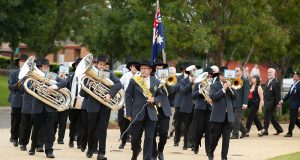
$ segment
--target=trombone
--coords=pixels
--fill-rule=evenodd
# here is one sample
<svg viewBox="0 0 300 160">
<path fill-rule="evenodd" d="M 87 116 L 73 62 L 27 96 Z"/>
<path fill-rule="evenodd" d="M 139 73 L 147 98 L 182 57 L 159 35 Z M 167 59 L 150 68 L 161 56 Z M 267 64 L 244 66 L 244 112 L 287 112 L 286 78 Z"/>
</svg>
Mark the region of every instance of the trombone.
<svg viewBox="0 0 300 160">
<path fill-rule="evenodd" d="M 224 73 L 225 83 L 229 84 L 229 88 L 232 94 L 234 95 L 234 91 L 233 93 L 232 88 L 236 90 L 240 89 L 243 85 L 243 80 L 242 82 L 241 78 L 236 77 L 236 71 L 234 70 L 225 70 Z"/>
</svg>

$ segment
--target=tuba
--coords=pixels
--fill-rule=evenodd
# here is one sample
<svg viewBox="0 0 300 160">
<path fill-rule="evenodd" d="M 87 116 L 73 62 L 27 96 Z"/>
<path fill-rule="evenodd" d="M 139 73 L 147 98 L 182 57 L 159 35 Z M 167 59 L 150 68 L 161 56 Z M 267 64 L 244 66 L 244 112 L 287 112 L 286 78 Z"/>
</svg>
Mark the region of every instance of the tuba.
<svg viewBox="0 0 300 160">
<path fill-rule="evenodd" d="M 199 86 L 199 93 L 204 96 L 204 99 L 208 102 L 210 99 L 209 95 L 210 89 L 210 81 L 209 83 L 207 76 L 208 78 L 208 72 L 204 72 L 198 76 L 195 80 L 195 83 L 200 83 Z M 212 103 L 210 103 L 208 104 L 212 105 Z"/>
<path fill-rule="evenodd" d="M 68 109 L 71 103 L 71 94 L 69 90 L 65 88 L 62 88 L 56 91 L 56 90 L 52 91 L 49 93 L 46 91 L 48 87 L 52 85 L 58 83 L 54 80 L 46 78 L 46 74 L 37 68 L 34 62 L 34 58 L 32 55 L 24 64 L 20 70 L 18 77 L 20 81 L 26 77 L 27 77 L 25 81 L 24 82 L 24 88 L 26 92 L 27 92 L 34 97 L 53 108 L 60 112 L 65 110 Z M 30 84 L 33 84 L 33 83 L 37 84 L 34 87 Z"/>
<path fill-rule="evenodd" d="M 91 96 L 109 108 L 113 110 L 117 110 L 121 108 L 123 106 L 124 102 L 125 93 L 123 89 L 120 89 L 118 93 L 110 100 L 112 101 L 106 101 L 105 99 L 105 95 L 107 94 L 114 84 L 109 78 L 104 78 L 100 76 L 98 76 L 99 70 L 95 67 L 92 65 L 93 59 L 93 54 L 89 54 L 83 58 L 78 65 L 75 72 L 75 76 L 78 77 L 82 76 L 80 84 L 81 84 L 81 88 Z"/>
</svg>

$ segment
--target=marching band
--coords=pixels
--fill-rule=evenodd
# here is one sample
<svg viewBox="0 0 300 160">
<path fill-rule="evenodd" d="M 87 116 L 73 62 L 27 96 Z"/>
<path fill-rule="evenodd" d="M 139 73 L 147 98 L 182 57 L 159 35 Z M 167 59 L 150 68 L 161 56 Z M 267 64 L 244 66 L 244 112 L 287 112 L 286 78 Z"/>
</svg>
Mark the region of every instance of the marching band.
<svg viewBox="0 0 300 160">
<path fill-rule="evenodd" d="M 55 139 L 55 133 L 58 127 L 57 144 L 64 144 L 64 137 L 68 116 L 70 121 L 69 130 L 69 147 L 74 149 L 74 141 L 77 141 L 77 148 L 86 153 L 86 157 L 91 158 L 96 152 L 98 160 L 106 160 L 106 144 L 107 132 L 111 110 L 118 110 L 118 123 L 120 127 L 120 137 L 121 143 L 118 149 L 124 149 L 126 142 L 131 139 L 132 160 L 136 160 L 142 151 L 144 160 L 165 160 L 164 148 L 168 139 L 174 135 L 174 147 L 178 146 L 183 133 L 183 151 L 191 147 L 193 153 L 198 154 L 202 138 L 205 138 L 205 151 L 209 160 L 214 159 L 214 151 L 222 135 L 222 149 L 221 154 L 222 160 L 226 160 L 229 148 L 230 139 L 249 137 L 249 132 L 254 121 L 260 136 L 267 136 L 270 121 L 277 131 L 274 135 L 278 135 L 284 131 L 276 120 L 274 116 L 276 106 L 290 100 L 290 123 L 289 130 L 285 137 L 291 137 L 295 125 L 300 126 L 297 118 L 300 104 L 299 100 L 300 90 L 300 73 L 295 71 L 294 82 L 288 94 L 281 100 L 279 82 L 275 78 L 275 71 L 272 67 L 268 71 L 269 80 L 264 91 L 260 85 L 260 79 L 259 75 L 253 75 L 248 79 L 243 76 L 243 66 L 237 66 L 233 71 L 223 67 L 212 66 L 203 70 L 197 65 L 185 65 L 180 69 L 181 74 L 175 77 L 176 69 L 158 60 L 153 65 L 147 60 L 140 62 L 130 62 L 125 66 L 129 71 L 119 79 L 113 72 L 107 69 L 107 65 L 110 65 L 107 57 L 103 55 L 98 56 L 95 63 L 94 56 L 90 54 L 83 58 L 77 58 L 72 65 L 76 70 L 66 76 L 49 72 L 50 66 L 48 59 L 36 59 L 22 54 L 16 62 L 20 68 L 15 71 L 11 72 L 9 79 L 10 98 L 12 110 L 11 115 L 11 141 L 16 148 L 19 144 L 21 151 L 26 151 L 31 132 L 31 144 L 28 155 L 33 155 L 37 152 L 44 151 L 47 158 L 54 158 L 53 147 Z M 250 108 L 245 128 L 241 120 L 245 108 Z M 263 104 L 266 108 L 264 125 L 260 122 L 258 115 L 262 110 Z M 143 132 L 144 134 L 143 148 L 141 145 Z"/>
</svg>

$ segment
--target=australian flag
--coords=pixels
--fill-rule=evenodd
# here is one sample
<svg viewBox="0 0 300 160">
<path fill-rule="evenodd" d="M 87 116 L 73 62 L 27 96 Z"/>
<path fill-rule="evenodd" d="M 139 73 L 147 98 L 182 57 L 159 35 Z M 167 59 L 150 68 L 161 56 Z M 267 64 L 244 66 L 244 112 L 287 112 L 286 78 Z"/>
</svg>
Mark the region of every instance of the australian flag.
<svg viewBox="0 0 300 160">
<path fill-rule="evenodd" d="M 156 10 L 155 19 L 154 17 L 153 34 L 152 48 L 151 63 L 153 64 L 158 56 L 162 51 L 165 46 L 165 41 L 163 29 L 162 21 L 160 12 L 159 7 L 157 2 Z"/>
</svg>

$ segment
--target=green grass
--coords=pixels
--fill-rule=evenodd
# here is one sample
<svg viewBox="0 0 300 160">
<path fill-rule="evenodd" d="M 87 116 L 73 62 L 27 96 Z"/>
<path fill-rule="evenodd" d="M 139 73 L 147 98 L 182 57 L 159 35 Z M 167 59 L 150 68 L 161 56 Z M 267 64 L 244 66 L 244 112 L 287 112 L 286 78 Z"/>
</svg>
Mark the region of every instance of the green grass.
<svg viewBox="0 0 300 160">
<path fill-rule="evenodd" d="M 0 75 L 0 106 L 8 106 L 10 105 L 7 100 L 8 98 L 9 93 L 8 86 L 8 78 L 9 77 L 5 76 Z"/>
<path fill-rule="evenodd" d="M 299 160 L 300 158 L 300 152 L 296 152 L 296 153 L 289 154 L 287 155 L 283 155 L 269 159 L 272 160 Z"/>
</svg>

